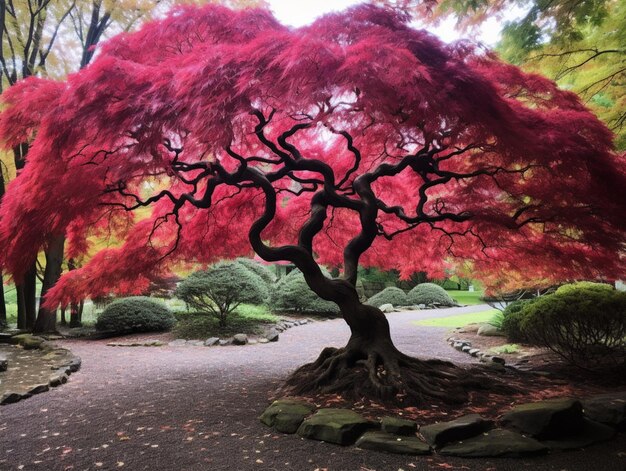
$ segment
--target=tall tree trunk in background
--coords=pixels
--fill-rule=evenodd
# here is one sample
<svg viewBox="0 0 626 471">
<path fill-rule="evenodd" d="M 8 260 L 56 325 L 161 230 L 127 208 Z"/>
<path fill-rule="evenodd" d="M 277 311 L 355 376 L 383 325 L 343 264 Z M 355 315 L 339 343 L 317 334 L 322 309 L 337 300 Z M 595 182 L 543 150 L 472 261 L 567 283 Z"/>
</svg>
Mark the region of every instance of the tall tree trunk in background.
<svg viewBox="0 0 626 471">
<path fill-rule="evenodd" d="M 7 327 L 7 317 L 6 304 L 4 290 L 4 285 L 2 273 L 0 270 L 0 328 Z M 5 182 L 4 177 L 3 170 L 0 165 L 0 204 L 5 191 Z"/>
<path fill-rule="evenodd" d="M 66 307 L 62 306 L 60 309 L 60 324 L 63 325 L 67 325 L 66 314 Z"/>
<path fill-rule="evenodd" d="M 80 303 L 74 302 L 72 302 L 70 306 L 70 328 L 74 328 L 81 327 L 80 316 Z"/>
<path fill-rule="evenodd" d="M 24 293 L 25 320 L 27 329 L 31 329 L 34 327 L 37 315 L 36 290 L 37 270 L 35 261 L 25 275 L 23 283 Z"/>
<path fill-rule="evenodd" d="M 24 287 L 21 285 L 16 285 L 17 310 L 17 329 L 26 329 L 26 315 L 25 308 Z"/>
<path fill-rule="evenodd" d="M 0 271 L 0 329 L 7 326 L 7 315 L 5 297 L 4 292 L 3 277 Z"/>
<path fill-rule="evenodd" d="M 36 264 L 34 261 L 26 273 L 23 280 L 18 284 L 16 284 L 18 320 L 18 328 L 23 329 L 30 329 L 34 326 L 36 315 Z M 13 148 L 14 158 L 14 165 L 18 174 L 24 167 L 26 163 L 26 157 L 29 147 L 28 143 L 23 143 Z"/>
<path fill-rule="evenodd" d="M 92 12 L 87 34 L 83 42 L 83 48 L 80 66 L 80 70 L 88 65 L 94 55 L 95 47 L 99 42 L 105 30 L 109 26 L 111 13 L 105 9 L 101 11 L 103 4 L 102 0 L 95 0 L 92 5 Z M 64 245 L 65 239 L 63 234 L 51 241 L 48 247 L 44 249 L 46 261 L 46 266 L 43 285 L 41 291 L 40 298 L 43 302 L 46 292 L 57 282 L 61 275 L 64 252 Z M 47 309 L 39 308 L 35 332 L 51 332 L 56 330 L 56 310 L 53 312 Z M 80 327 L 80 308 L 72 302 L 70 317 L 70 327 Z"/>
<path fill-rule="evenodd" d="M 82 326 L 82 317 L 84 309 L 85 300 L 83 299 L 79 302 L 78 313 L 78 318 L 79 326 Z"/>
<path fill-rule="evenodd" d="M 69 327 L 72 328 L 81 327 L 82 325 L 81 321 L 83 301 L 78 302 L 73 300 L 70 305 L 70 322 Z M 68 272 L 74 270 L 76 267 L 74 259 L 70 258 L 68 261 Z"/>
<path fill-rule="evenodd" d="M 62 234 L 53 238 L 50 242 L 45 252 L 46 260 L 46 265 L 41 292 L 41 304 L 43 304 L 47 291 L 54 286 L 61 276 L 64 251 L 65 236 Z M 56 331 L 56 309 L 52 309 L 44 308 L 40 306 L 35 326 L 33 331 L 37 333 L 52 332 Z"/>
</svg>

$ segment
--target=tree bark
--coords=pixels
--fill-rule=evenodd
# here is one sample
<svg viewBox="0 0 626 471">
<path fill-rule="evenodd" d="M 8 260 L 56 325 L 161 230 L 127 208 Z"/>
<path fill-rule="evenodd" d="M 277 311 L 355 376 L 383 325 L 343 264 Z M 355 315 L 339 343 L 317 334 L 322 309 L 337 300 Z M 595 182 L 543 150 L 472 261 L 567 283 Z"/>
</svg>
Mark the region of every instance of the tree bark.
<svg viewBox="0 0 626 471">
<path fill-rule="evenodd" d="M 7 319 L 6 302 L 5 300 L 4 287 L 2 274 L 0 271 L 0 330 L 8 325 Z"/>
<path fill-rule="evenodd" d="M 25 275 L 23 283 L 23 297 L 25 317 L 25 329 L 32 329 L 35 325 L 37 314 L 36 291 L 37 269 L 35 261 L 33 263 L 28 271 Z"/>
<path fill-rule="evenodd" d="M 4 289 L 4 283 L 2 273 L 0 270 L 0 328 L 7 327 L 7 316 L 6 303 Z M 3 196 L 5 192 L 5 183 L 3 170 L 0 161 L 0 205 Z"/>
<path fill-rule="evenodd" d="M 17 309 L 17 329 L 32 329 L 35 323 L 36 315 L 36 266 L 34 263 L 25 275 L 23 280 L 20 284 L 16 285 Z"/>
<path fill-rule="evenodd" d="M 364 397 L 405 406 L 436 402 L 459 404 L 467 402 L 469 391 L 488 388 L 504 391 L 508 388 L 495 383 L 480 371 L 460 368 L 447 361 L 435 360 L 422 360 L 405 355 L 396 348 L 391 339 L 389 325 L 384 313 L 372 306 L 351 302 L 341 306 L 342 315 L 350 327 L 352 335 L 344 348 L 325 348 L 316 361 L 301 367 L 288 378 L 282 391 L 289 395 L 341 394 L 346 399 L 358 400 Z"/>
<path fill-rule="evenodd" d="M 73 302 L 70 305 L 70 322 L 69 326 L 70 328 L 74 328 L 81 327 L 81 324 L 79 316 L 79 303 Z"/>
<path fill-rule="evenodd" d="M 60 324 L 64 326 L 67 325 L 66 314 L 66 307 L 64 306 L 63 305 L 60 309 Z"/>
<path fill-rule="evenodd" d="M 17 312 L 17 329 L 26 329 L 26 317 L 25 306 L 24 287 L 21 285 L 16 285 Z"/>
<path fill-rule="evenodd" d="M 36 315 L 36 263 L 34 262 L 24 276 L 24 280 L 18 285 L 16 285 L 18 310 L 18 328 L 23 329 L 32 329 L 35 323 Z M 24 167 L 26 163 L 26 156 L 30 147 L 26 142 L 13 147 L 14 163 L 15 167 L 18 174 Z"/>
<path fill-rule="evenodd" d="M 64 245 L 65 239 L 64 235 L 56 235 L 50 242 L 45 252 L 46 258 L 46 267 L 41 292 L 41 305 L 45 299 L 45 296 L 48 291 L 59 279 L 61 275 L 61 269 L 64 252 Z M 56 309 L 52 310 L 40 306 L 34 330 L 35 333 L 56 332 Z"/>
</svg>

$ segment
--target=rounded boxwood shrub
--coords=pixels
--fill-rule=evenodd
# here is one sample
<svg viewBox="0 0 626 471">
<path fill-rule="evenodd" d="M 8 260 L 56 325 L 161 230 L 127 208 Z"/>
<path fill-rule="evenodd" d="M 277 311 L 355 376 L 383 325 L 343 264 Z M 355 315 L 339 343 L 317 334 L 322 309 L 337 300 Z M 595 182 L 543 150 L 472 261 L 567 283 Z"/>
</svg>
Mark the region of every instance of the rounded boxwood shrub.
<svg viewBox="0 0 626 471">
<path fill-rule="evenodd" d="M 417 305 L 422 304 L 428 305 L 431 304 L 438 304 L 444 306 L 454 306 L 457 304 L 444 289 L 436 284 L 432 283 L 423 283 L 414 287 L 407 295 L 409 304 Z"/>
<path fill-rule="evenodd" d="M 582 281 L 563 285 L 556 290 L 554 294 L 565 294 L 582 290 L 590 291 L 609 292 L 613 291 L 614 287 L 608 284 L 594 282 Z"/>
<path fill-rule="evenodd" d="M 506 306 L 502 313 L 502 320 L 500 328 L 506 335 L 509 341 L 514 342 L 520 342 L 527 341 L 521 329 L 521 323 L 524 316 L 523 312 L 523 308 L 527 305 L 535 302 L 537 298 L 534 299 L 518 300 L 512 302 Z"/>
<path fill-rule="evenodd" d="M 265 282 L 257 275 L 239 262 L 227 262 L 214 265 L 206 270 L 195 272 L 178 285 L 175 292 L 175 296 L 183 301 L 194 310 L 215 316 L 219 321 L 220 326 L 225 326 L 229 315 L 242 303 L 255 304 L 262 304 L 268 299 L 269 293 Z"/>
<path fill-rule="evenodd" d="M 274 286 L 271 298 L 271 307 L 274 312 L 290 312 L 329 315 L 335 315 L 339 314 L 339 308 L 335 303 L 328 301 L 322 299 L 310 289 L 306 282 L 303 274 L 298 270 L 294 270 L 278 280 Z M 323 269 L 324 275 L 329 276 L 328 272 Z"/>
<path fill-rule="evenodd" d="M 388 287 L 368 299 L 366 303 L 372 306 L 379 307 L 385 304 L 391 304 L 395 307 L 396 306 L 406 306 L 410 304 L 408 300 L 407 295 L 402 289 L 395 287 Z"/>
<path fill-rule="evenodd" d="M 165 305 L 149 297 L 130 297 L 116 300 L 108 304 L 105 308 L 98 316 L 96 324 L 96 329 L 102 331 L 110 331 L 119 334 L 166 331 L 173 327 L 176 322 L 175 317 Z"/>
<path fill-rule="evenodd" d="M 276 281 L 276 276 L 269 267 L 263 264 L 252 259 L 246 258 L 238 258 L 235 262 L 239 263 L 252 272 L 258 276 L 265 282 L 268 287 L 271 287 Z"/>
<path fill-rule="evenodd" d="M 576 289 L 544 296 L 524 305 L 521 311 L 520 325 L 522 334 L 532 343 L 549 348 L 572 364 L 585 367 L 603 364 L 620 364 L 626 362 L 626 293 L 613 290 L 599 289 L 593 287 Z"/>
</svg>

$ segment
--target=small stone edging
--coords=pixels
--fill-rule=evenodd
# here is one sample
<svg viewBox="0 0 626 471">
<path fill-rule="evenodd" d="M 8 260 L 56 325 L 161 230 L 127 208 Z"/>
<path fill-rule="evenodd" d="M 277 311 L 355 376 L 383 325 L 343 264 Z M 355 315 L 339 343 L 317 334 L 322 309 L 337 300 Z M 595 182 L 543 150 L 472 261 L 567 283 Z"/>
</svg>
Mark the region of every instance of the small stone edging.
<svg viewBox="0 0 626 471">
<path fill-rule="evenodd" d="M 409 305 L 403 306 L 401 305 L 395 306 L 389 303 L 383 304 L 378 307 L 383 313 L 387 313 L 398 312 L 426 310 L 439 309 L 444 309 L 458 307 L 464 307 L 459 304 L 448 305 L 435 302 L 436 303 L 422 304 Z"/>
<path fill-rule="evenodd" d="M 397 454 L 423 455 L 435 452 L 440 455 L 463 457 L 524 457 L 540 455 L 554 451 L 578 449 L 611 439 L 619 432 L 626 432 L 626 391 L 595 396 L 582 401 L 570 398 L 553 399 L 514 406 L 495 421 L 486 419 L 477 414 L 470 414 L 451 421 L 420 426 L 414 421 L 387 416 L 378 421 L 370 421 L 351 409 L 317 408 L 308 402 L 298 399 L 287 398 L 274 401 L 259 418 L 262 423 L 278 432 L 289 434 L 297 434 L 302 437 L 345 446 L 354 445 L 360 448 Z"/>
<path fill-rule="evenodd" d="M 461 352 L 466 353 L 471 356 L 479 359 L 480 362 L 486 363 L 497 368 L 504 368 L 506 362 L 504 358 L 484 352 L 476 348 L 472 348 L 471 341 L 460 339 L 454 337 L 450 337 L 446 340 L 452 347 Z"/>
<path fill-rule="evenodd" d="M 227 338 L 211 337 L 205 340 L 198 340 L 176 339 L 169 342 L 165 342 L 155 339 L 133 342 L 113 342 L 107 343 L 107 346 L 120 347 L 156 347 L 161 346 L 184 347 L 209 347 L 218 346 L 266 344 L 264 343 L 277 342 L 279 339 L 279 333 L 283 332 L 290 328 L 315 322 L 310 319 L 301 319 L 295 320 L 285 319 L 281 319 L 278 323 L 266 330 L 264 334 L 256 338 L 251 338 L 246 334 L 241 333 Z"/>
<path fill-rule="evenodd" d="M 49 360 L 58 357 L 59 362 L 51 366 L 52 373 L 49 377 L 47 382 L 34 385 L 24 392 L 20 392 L 13 390 L 9 390 L 3 393 L 0 397 L 0 406 L 15 403 L 21 400 L 29 398 L 34 395 L 49 391 L 50 388 L 57 387 L 67 382 L 70 375 L 80 369 L 81 363 L 81 359 L 77 356 L 67 349 L 58 347 L 48 341 L 42 337 L 21 333 L 5 334 L 0 338 L 0 343 L 15 345 L 27 350 L 41 350 L 48 353 L 43 358 L 48 357 Z M 11 363 L 4 354 L 0 354 L 0 372 L 8 371 Z"/>
</svg>

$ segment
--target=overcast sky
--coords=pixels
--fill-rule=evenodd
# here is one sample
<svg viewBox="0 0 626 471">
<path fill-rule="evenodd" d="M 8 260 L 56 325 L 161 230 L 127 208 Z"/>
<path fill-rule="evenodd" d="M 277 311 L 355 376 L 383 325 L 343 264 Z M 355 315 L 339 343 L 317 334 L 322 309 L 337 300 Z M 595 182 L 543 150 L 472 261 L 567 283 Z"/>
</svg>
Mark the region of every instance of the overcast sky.
<svg viewBox="0 0 626 471">
<path fill-rule="evenodd" d="M 269 0 L 269 3 L 276 16 L 283 24 L 287 24 L 293 26 L 301 26 L 310 23 L 317 17 L 325 13 L 342 10 L 349 6 L 361 3 L 365 0 Z M 503 24 L 495 19 L 492 18 L 485 22 L 477 38 L 477 39 L 486 44 L 492 46 L 498 41 Z M 434 28 L 430 27 L 430 30 L 444 41 L 449 42 L 461 38 L 463 35 L 456 31 L 454 20 L 450 20 Z M 517 15 L 511 12 L 511 18 Z"/>
</svg>

